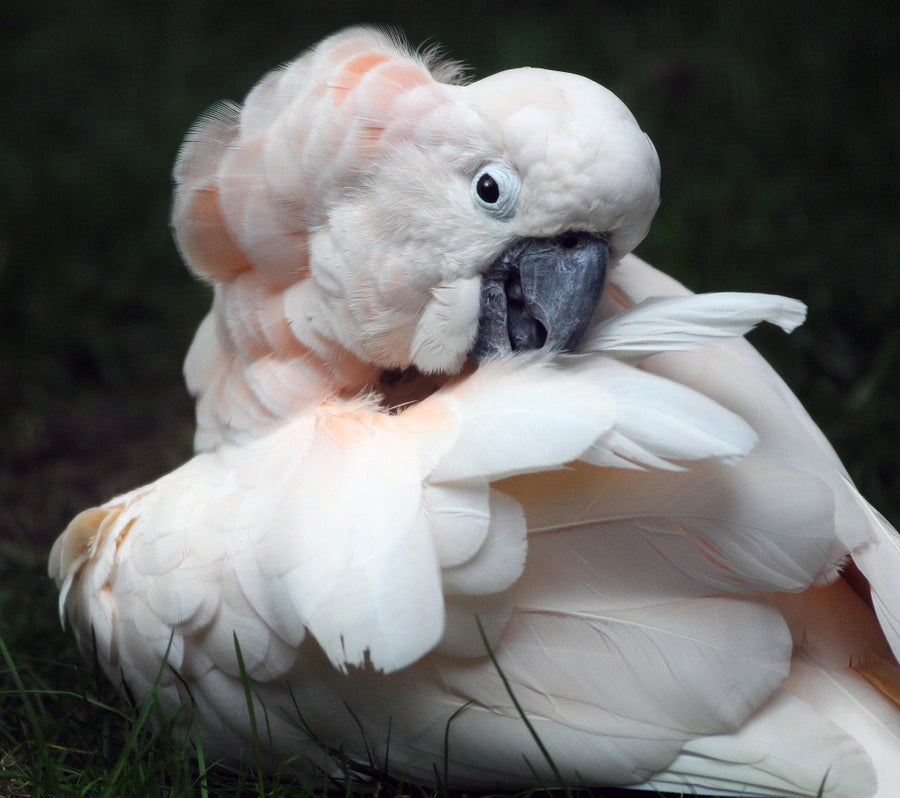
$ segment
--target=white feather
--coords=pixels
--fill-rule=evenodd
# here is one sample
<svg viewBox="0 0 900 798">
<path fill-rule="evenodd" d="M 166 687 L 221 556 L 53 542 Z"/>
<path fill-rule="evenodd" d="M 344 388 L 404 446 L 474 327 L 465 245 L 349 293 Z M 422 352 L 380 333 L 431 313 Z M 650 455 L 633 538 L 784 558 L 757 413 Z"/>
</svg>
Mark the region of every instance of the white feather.
<svg viewBox="0 0 900 798">
<path fill-rule="evenodd" d="M 857 498 L 859 506 L 869 521 L 868 526 L 875 539 L 853 549 L 853 559 L 868 581 L 871 591 L 871 597 L 883 630 L 896 658 L 900 661 L 900 579 L 896 578 L 900 570 L 900 534 L 889 524 L 885 518 L 863 499 L 846 477 L 848 486 Z"/>
<path fill-rule="evenodd" d="M 789 333 L 805 321 L 806 307 L 798 301 L 772 295 L 740 293 L 713 293 L 669 298 L 649 298 L 616 316 L 604 320 L 593 328 L 578 351 L 612 354 L 621 359 L 639 360 L 659 352 L 699 348 L 721 340 L 741 336 L 763 321 L 773 322 Z"/>
<path fill-rule="evenodd" d="M 639 786 L 649 790 L 683 791 L 720 796 L 746 796 L 751 784 L 753 795 L 798 798 L 821 795 L 825 798 L 851 798 L 862 795 L 876 795 L 876 778 L 870 761 L 864 749 L 840 727 L 813 711 L 807 703 L 781 693 L 734 735 L 707 737 L 688 743 L 683 752 L 665 771 Z"/>
</svg>

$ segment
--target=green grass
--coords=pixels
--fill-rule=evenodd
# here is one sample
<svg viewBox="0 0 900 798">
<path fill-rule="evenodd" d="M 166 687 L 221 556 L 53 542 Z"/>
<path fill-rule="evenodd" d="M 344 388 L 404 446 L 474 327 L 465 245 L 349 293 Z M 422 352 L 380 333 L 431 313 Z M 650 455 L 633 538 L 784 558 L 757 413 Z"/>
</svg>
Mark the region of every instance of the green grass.
<svg viewBox="0 0 900 798">
<path fill-rule="evenodd" d="M 340 792 L 328 779 L 301 780 L 286 774 L 260 776 L 247 767 L 240 769 L 205 761 L 202 750 L 195 752 L 168 734 L 173 718 L 155 717 L 155 705 L 150 701 L 135 709 L 116 692 L 100 671 L 82 660 L 70 635 L 61 635 L 55 608 L 55 590 L 43 574 L 43 563 L 20 553 L 7 552 L 10 556 L 2 570 L 0 638 L 0 796 L 149 796 L 301 796 Z M 35 584 L 43 586 L 28 614 L 10 614 L 21 590 L 35 594 Z M 384 787 L 392 785 L 385 776 Z"/>
<path fill-rule="evenodd" d="M 368 20 L 402 27 L 412 42 L 439 41 L 481 76 L 524 63 L 587 74 L 620 94 L 654 141 L 663 163 L 663 204 L 640 254 L 699 290 L 762 290 L 797 296 L 810 304 L 809 321 L 790 338 L 765 329 L 753 337 L 825 430 L 865 495 L 895 523 L 900 519 L 898 364 L 900 345 L 900 185 L 896 178 L 896 146 L 900 132 L 900 10 L 888 0 L 783 3 L 518 1 L 433 3 L 386 0 L 376 5 L 349 0 L 313 6 L 290 0 L 226 4 L 209 0 L 145 0 L 133 3 L 8 0 L 0 5 L 0 99 L 5 110 L 0 133 L 0 566 L 0 636 L 7 652 L 0 662 L 0 795 L 184 794 L 295 794 L 281 784 L 204 768 L 144 726 L 133 740 L 134 716 L 58 630 L 54 590 L 42 572 L 50 543 L 76 511 L 165 473 L 189 455 L 192 410 L 180 380 L 180 361 L 209 300 L 208 291 L 186 275 L 167 232 L 171 165 L 184 132 L 209 104 L 223 98 L 239 99 L 265 71 L 345 24 Z"/>
</svg>

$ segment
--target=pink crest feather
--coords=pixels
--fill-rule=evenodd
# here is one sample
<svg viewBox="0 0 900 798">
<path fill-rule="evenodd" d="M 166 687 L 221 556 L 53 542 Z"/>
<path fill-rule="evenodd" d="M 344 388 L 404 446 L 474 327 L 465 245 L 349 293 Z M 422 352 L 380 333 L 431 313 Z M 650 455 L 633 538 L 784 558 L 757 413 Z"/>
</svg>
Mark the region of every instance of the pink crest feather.
<svg viewBox="0 0 900 798">
<path fill-rule="evenodd" d="M 287 66 L 268 75 L 248 96 L 244 107 L 219 107 L 201 119 L 184 144 L 175 173 L 176 191 L 172 223 L 182 255 L 197 274 L 213 282 L 228 281 L 251 269 L 271 288 L 282 289 L 305 277 L 309 268 L 309 230 L 322 223 L 328 198 L 352 185 L 375 159 L 377 147 L 388 129 L 391 142 L 412 134 L 423 116 L 442 102 L 437 84 L 425 63 L 384 35 L 356 29 L 332 37 Z M 410 93 L 418 91 L 423 95 L 410 103 Z M 402 97 L 402 113 L 395 113 Z"/>
</svg>

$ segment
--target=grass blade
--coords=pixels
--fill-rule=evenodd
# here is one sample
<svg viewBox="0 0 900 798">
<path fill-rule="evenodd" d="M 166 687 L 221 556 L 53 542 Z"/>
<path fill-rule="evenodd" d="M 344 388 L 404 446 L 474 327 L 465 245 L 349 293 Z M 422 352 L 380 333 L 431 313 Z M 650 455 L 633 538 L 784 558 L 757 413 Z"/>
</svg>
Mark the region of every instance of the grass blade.
<svg viewBox="0 0 900 798">
<path fill-rule="evenodd" d="M 567 787 L 553 758 L 534 728 L 525 712 L 518 701 L 505 674 L 502 669 L 492 649 L 479 616 L 475 617 L 479 633 L 488 655 L 497 672 L 510 699 L 532 738 L 534 740 L 558 784 L 562 787 L 564 793 L 568 798 L 572 798 L 571 790 Z M 530 763 L 526 760 L 527 765 L 531 768 Z"/>
</svg>

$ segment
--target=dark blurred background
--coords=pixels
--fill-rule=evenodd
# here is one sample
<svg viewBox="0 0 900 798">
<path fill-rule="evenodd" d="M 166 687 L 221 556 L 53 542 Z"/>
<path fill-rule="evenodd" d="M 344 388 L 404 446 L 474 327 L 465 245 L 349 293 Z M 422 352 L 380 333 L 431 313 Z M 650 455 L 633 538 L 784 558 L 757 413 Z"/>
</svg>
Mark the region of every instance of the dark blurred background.
<svg viewBox="0 0 900 798">
<path fill-rule="evenodd" d="M 170 168 L 185 131 L 205 108 L 221 98 L 240 100 L 262 74 L 345 24 L 368 21 L 400 27 L 412 43 L 440 42 L 480 77 L 511 66 L 533 65 L 585 74 L 610 88 L 626 102 L 654 141 L 663 163 L 663 205 L 639 254 L 698 290 L 778 291 L 809 303 L 809 321 L 790 338 L 768 329 L 752 336 L 825 430 L 865 493 L 896 523 L 900 518 L 897 484 L 900 261 L 898 146 L 900 139 L 900 13 L 892 2 L 536 2 L 288 2 L 220 3 L 191 0 L 45 2 L 6 0 L 0 6 L 0 470 L 0 546 L 47 545 L 77 510 L 164 473 L 190 454 L 192 407 L 180 380 L 181 359 L 210 299 L 206 288 L 193 281 L 181 264 L 169 234 Z"/>
</svg>

